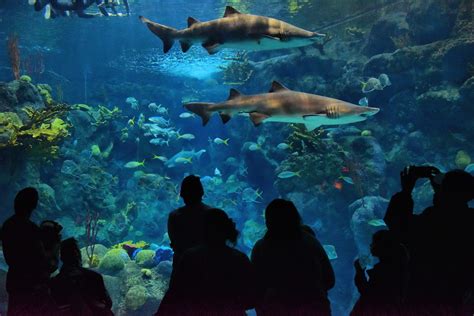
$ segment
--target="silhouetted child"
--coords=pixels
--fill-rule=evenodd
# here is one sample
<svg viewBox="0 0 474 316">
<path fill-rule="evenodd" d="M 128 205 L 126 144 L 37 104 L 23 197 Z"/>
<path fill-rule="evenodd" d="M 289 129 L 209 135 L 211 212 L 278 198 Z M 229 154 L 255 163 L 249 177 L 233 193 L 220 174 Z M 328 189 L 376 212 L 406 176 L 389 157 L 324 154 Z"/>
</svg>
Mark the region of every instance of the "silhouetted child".
<svg viewBox="0 0 474 316">
<path fill-rule="evenodd" d="M 59 223 L 49 220 L 41 222 L 40 226 L 41 240 L 43 244 L 48 264 L 48 269 L 50 273 L 55 272 L 58 268 L 59 264 L 59 260 L 61 240 L 61 232 L 63 228 Z"/>
<path fill-rule="evenodd" d="M 371 269 L 367 271 L 370 280 L 366 279 L 365 270 L 361 267 L 359 259 L 354 264 L 356 269 L 355 282 L 360 294 L 360 298 L 352 310 L 351 316 L 370 316 L 387 315 L 400 316 L 405 315 L 402 310 L 408 278 L 408 255 L 404 246 L 400 244 L 393 234 L 387 230 L 382 230 L 374 233 L 371 246 L 371 252 L 373 256 L 378 258 L 379 262 Z"/>
<path fill-rule="evenodd" d="M 14 204 L 15 214 L 5 221 L 2 228 L 2 239 L 4 256 L 9 268 L 7 276 L 6 287 L 9 296 L 8 307 L 8 315 L 22 315 L 22 316 L 43 314 L 46 313 L 50 306 L 50 302 L 47 285 L 49 280 L 49 267 L 41 239 L 41 232 L 38 226 L 30 220 L 31 214 L 37 206 L 39 197 L 36 189 L 29 187 L 19 191 L 15 198 Z"/>
<path fill-rule="evenodd" d="M 110 297 L 105 287 L 102 276 L 98 273 L 88 269 L 81 267 L 82 262 L 81 253 L 76 241 L 73 237 L 62 241 L 60 251 L 63 264 L 59 274 L 51 280 L 51 294 L 56 304 L 59 315 L 69 315 L 73 316 L 78 315 L 92 315 L 97 316 L 101 315 L 106 316 L 113 315 L 111 310 L 112 302 Z"/>
<path fill-rule="evenodd" d="M 205 215 L 205 226 L 204 243 L 200 246 L 187 250 L 183 255 L 176 272 L 175 286 L 173 287 L 174 311 L 173 315 L 216 315 L 234 316 L 246 315 L 245 311 L 254 307 L 255 292 L 254 275 L 250 261 L 246 255 L 230 246 L 236 243 L 238 232 L 235 228 L 235 224 L 222 209 L 209 209 Z"/>
<path fill-rule="evenodd" d="M 256 270 L 260 297 L 257 307 L 257 315 L 331 315 L 330 304 L 326 293 L 334 286 L 335 280 L 334 273 L 326 252 L 309 227 L 302 225 L 298 211 L 292 202 L 280 199 L 276 199 L 269 204 L 265 211 L 265 216 L 267 231 L 264 237 L 257 242 L 252 252 L 252 262 Z"/>
</svg>

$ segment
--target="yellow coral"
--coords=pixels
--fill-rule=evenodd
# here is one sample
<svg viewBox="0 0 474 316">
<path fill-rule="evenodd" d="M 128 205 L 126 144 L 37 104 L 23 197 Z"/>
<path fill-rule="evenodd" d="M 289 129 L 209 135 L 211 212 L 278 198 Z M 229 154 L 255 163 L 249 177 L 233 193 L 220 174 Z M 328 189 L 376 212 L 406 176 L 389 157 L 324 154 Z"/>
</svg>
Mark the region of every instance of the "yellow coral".
<svg viewBox="0 0 474 316">
<path fill-rule="evenodd" d="M 1 137 L 0 148 L 11 146 L 15 146 L 18 145 L 17 140 L 17 132 L 23 125 L 22 121 L 16 113 L 12 112 L 0 112 L 0 133 Z"/>
<path fill-rule="evenodd" d="M 38 128 L 33 128 L 18 132 L 18 135 L 23 136 L 30 136 L 34 138 L 38 138 L 45 139 L 49 142 L 53 142 L 65 137 L 68 136 L 68 126 L 63 120 L 59 118 L 55 118 L 51 123 L 44 123 Z"/>
<path fill-rule="evenodd" d="M 455 159 L 455 163 L 458 168 L 463 169 L 471 163 L 471 158 L 469 154 L 462 150 L 461 150 L 457 152 Z"/>
<path fill-rule="evenodd" d="M 139 241 L 135 243 L 134 241 L 130 240 L 128 240 L 112 246 L 113 249 L 122 249 L 124 245 L 128 245 L 135 248 L 139 248 L 143 249 L 148 247 L 149 245 L 150 244 L 144 241 Z"/>
</svg>

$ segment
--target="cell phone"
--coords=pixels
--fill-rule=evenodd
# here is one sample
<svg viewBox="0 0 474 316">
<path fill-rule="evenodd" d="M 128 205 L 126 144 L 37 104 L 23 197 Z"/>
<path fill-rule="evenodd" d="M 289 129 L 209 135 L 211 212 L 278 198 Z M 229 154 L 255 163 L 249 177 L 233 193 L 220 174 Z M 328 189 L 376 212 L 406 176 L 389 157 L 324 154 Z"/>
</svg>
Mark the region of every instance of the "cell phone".
<svg viewBox="0 0 474 316">
<path fill-rule="evenodd" d="M 418 178 L 430 178 L 435 175 L 433 168 L 434 167 L 428 166 L 412 166 L 414 167 L 410 167 L 410 172 L 411 172 Z"/>
</svg>

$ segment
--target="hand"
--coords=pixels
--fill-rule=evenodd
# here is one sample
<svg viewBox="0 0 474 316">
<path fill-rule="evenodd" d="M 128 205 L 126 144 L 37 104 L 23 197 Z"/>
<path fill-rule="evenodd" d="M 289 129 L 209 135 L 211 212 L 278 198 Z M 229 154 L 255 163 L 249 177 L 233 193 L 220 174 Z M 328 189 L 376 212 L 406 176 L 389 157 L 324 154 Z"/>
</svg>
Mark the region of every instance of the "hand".
<svg viewBox="0 0 474 316">
<path fill-rule="evenodd" d="M 400 176 L 402 191 L 409 194 L 413 191 L 415 185 L 418 177 L 417 176 L 413 171 L 413 166 L 408 166 L 404 168 L 402 172 L 400 172 Z"/>
<path fill-rule="evenodd" d="M 357 259 L 356 261 L 355 259 L 354 266 L 356 270 L 356 272 L 363 272 L 364 270 L 361 265 L 360 263 L 360 259 Z"/>
</svg>

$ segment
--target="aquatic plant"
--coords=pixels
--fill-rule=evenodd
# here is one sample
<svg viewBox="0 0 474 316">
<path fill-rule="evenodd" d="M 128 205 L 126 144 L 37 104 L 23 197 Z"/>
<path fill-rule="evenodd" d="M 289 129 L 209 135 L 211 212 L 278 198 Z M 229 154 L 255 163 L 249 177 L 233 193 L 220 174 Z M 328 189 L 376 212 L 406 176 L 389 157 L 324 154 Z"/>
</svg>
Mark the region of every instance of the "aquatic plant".
<svg viewBox="0 0 474 316">
<path fill-rule="evenodd" d="M 85 222 L 86 226 L 86 234 L 85 232 L 86 245 L 85 249 L 88 260 L 89 266 L 93 267 L 94 260 L 94 256 L 95 256 L 94 252 L 97 239 L 97 235 L 99 230 L 99 212 L 94 212 L 88 209 Z"/>
<path fill-rule="evenodd" d="M 18 80 L 20 77 L 20 54 L 18 40 L 18 36 L 15 34 L 13 34 L 9 36 L 8 41 L 8 52 L 10 59 L 10 63 L 11 67 L 14 77 L 15 80 Z"/>
<path fill-rule="evenodd" d="M 249 60 L 247 52 L 238 52 L 234 57 L 224 58 L 232 61 L 226 66 L 219 66 L 223 71 L 223 76 L 224 84 L 229 85 L 242 85 L 248 81 L 252 75 L 254 70 Z"/>
</svg>

